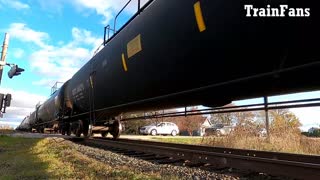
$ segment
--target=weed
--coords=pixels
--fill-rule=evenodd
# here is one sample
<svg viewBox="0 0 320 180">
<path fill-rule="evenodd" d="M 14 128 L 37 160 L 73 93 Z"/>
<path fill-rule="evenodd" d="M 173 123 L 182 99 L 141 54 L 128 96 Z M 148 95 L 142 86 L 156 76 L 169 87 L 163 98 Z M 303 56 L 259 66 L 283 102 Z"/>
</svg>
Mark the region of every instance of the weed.
<svg viewBox="0 0 320 180">
<path fill-rule="evenodd" d="M 285 152 L 289 153 L 310 154 L 320 154 L 320 139 L 314 139 L 306 137 L 302 135 L 298 132 L 294 130 L 287 129 L 286 131 L 272 131 L 271 129 L 270 136 L 270 141 L 265 137 L 261 137 L 254 135 L 247 131 L 236 131 L 227 136 L 223 137 L 208 136 L 203 139 L 202 144 L 220 147 L 236 148 L 241 149 L 261 150 L 264 151 Z"/>
</svg>

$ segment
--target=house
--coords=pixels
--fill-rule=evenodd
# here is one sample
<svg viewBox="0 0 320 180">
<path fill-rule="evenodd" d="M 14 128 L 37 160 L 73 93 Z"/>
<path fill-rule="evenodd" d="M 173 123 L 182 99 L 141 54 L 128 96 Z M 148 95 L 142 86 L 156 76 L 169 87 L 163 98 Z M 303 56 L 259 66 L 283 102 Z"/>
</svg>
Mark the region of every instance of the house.
<svg viewBox="0 0 320 180">
<path fill-rule="evenodd" d="M 205 120 L 200 127 L 200 136 L 204 136 L 205 132 L 205 128 L 211 127 L 212 125 L 210 120 L 210 116 L 207 116 Z"/>
<path fill-rule="evenodd" d="M 314 127 L 313 127 L 309 129 L 308 132 L 310 134 L 314 133 L 315 131 L 319 131 L 320 129 L 320 128 Z"/>
</svg>

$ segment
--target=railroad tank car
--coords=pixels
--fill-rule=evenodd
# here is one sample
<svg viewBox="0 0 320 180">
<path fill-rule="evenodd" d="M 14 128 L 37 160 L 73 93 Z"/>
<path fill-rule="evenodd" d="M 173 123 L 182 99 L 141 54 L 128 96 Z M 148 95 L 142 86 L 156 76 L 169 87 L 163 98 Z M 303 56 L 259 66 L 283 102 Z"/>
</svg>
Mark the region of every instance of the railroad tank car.
<svg viewBox="0 0 320 180">
<path fill-rule="evenodd" d="M 36 126 L 35 126 L 37 118 L 36 120 L 36 111 L 33 111 L 29 116 L 28 122 L 29 120 L 28 124 L 29 123 L 31 127 L 31 132 L 33 127 L 35 130 L 36 128 Z"/>
<path fill-rule="evenodd" d="M 18 127 L 17 126 L 16 130 L 23 131 L 30 131 L 31 133 L 31 127 L 32 129 L 30 122 L 30 116 L 26 116 L 28 117 L 25 117 Z"/>
<path fill-rule="evenodd" d="M 63 100 L 62 102 L 63 94 L 63 88 L 60 88 L 52 94 L 48 100 L 47 100 L 42 104 L 38 107 L 36 108 L 35 115 L 34 117 L 35 121 L 33 125 L 38 132 L 44 132 L 44 128 L 52 128 L 55 122 L 59 120 L 60 113 L 61 113 L 62 106 Z"/>
<path fill-rule="evenodd" d="M 69 93 L 76 108 L 76 113 L 80 113 L 95 111 L 99 117 L 105 114 L 111 114 L 134 109 L 155 107 L 164 108 L 200 104 L 212 106 L 222 105 L 234 100 L 299 91 L 299 88 L 319 89 L 319 85 L 313 78 L 319 67 L 312 67 L 305 69 L 290 70 L 302 65 L 316 62 L 315 58 L 319 57 L 317 50 L 310 49 L 310 44 L 320 37 L 315 32 L 315 19 L 295 20 L 287 19 L 262 20 L 245 17 L 245 11 L 232 3 L 220 5 L 218 1 L 200 1 L 204 20 L 206 24 L 206 29 L 200 33 L 195 16 L 194 1 L 166 1 L 156 0 L 145 9 L 113 38 L 108 42 L 104 48 L 73 76 L 70 82 Z M 256 5 L 263 5 L 259 1 Z"/>
<path fill-rule="evenodd" d="M 194 1 L 172 1 L 156 0 L 138 16 L 118 33 L 107 45 L 71 78 L 69 94 L 79 113 L 92 111 L 112 113 L 116 113 L 141 106 L 145 108 L 156 104 L 160 108 L 181 106 L 193 104 L 202 104 L 212 106 L 222 105 L 234 100 L 297 91 L 300 87 L 313 89 L 319 87 L 315 81 L 311 80 L 318 68 L 311 68 L 306 72 L 304 68 L 302 75 L 299 70 L 283 72 L 287 69 L 316 62 L 315 58 L 319 57 L 317 50 L 309 49 L 308 44 L 315 40 L 309 39 L 310 34 L 315 35 L 314 39 L 319 39 L 319 35 L 314 33 L 315 31 L 307 26 L 313 21 L 305 18 L 304 28 L 300 23 L 304 21 L 287 19 L 283 20 L 269 20 L 263 21 L 245 17 L 245 11 L 232 3 L 220 5 L 218 1 L 201 1 L 201 6 L 206 28 L 203 32 L 199 32 L 194 11 Z M 138 52 L 130 52 L 136 48 Z M 185 91 L 183 95 L 178 94 Z M 290 23 L 281 25 L 286 22 Z"/>
<path fill-rule="evenodd" d="M 25 117 L 20 124 L 16 129 L 22 131 L 26 131 L 31 132 L 32 130 L 32 128 L 36 128 L 36 121 L 37 123 L 36 115 L 36 111 L 33 112 L 28 116 Z"/>
<path fill-rule="evenodd" d="M 258 7 L 265 7 L 265 1 L 244 1 L 240 3 L 206 0 L 198 1 L 192 0 L 176 1 L 154 0 L 146 6 L 127 24 L 105 43 L 105 47 L 83 66 L 69 81 L 64 87 L 64 99 L 69 101 L 62 104 L 68 111 L 63 110 L 63 122 L 77 122 L 78 129 L 84 132 L 88 130 L 89 124 L 100 125 L 105 124 L 105 120 L 118 115 L 122 112 L 160 108 L 169 108 L 193 105 L 220 106 L 235 100 L 303 91 L 319 89 L 319 84 L 315 77 L 319 68 L 319 40 L 318 14 L 317 7 L 308 2 L 290 1 L 290 5 L 304 8 L 312 6 L 311 16 L 307 18 L 280 17 L 276 18 L 263 18 L 247 17 L 244 8 L 245 3 L 253 4 Z M 110 131 L 116 131 L 119 126 L 119 122 L 115 121 Z M 284 1 L 271 1 L 271 6 L 278 6 Z"/>
</svg>

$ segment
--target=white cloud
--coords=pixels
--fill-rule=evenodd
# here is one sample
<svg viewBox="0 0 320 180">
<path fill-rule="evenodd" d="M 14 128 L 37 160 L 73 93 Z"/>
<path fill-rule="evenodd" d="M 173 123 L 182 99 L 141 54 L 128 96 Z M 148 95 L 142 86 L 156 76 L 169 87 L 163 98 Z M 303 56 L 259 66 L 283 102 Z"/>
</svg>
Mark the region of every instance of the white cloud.
<svg viewBox="0 0 320 180">
<path fill-rule="evenodd" d="M 73 40 L 74 38 L 73 44 L 84 43 L 88 45 L 96 45 L 97 41 L 97 38 L 93 37 L 90 31 L 84 29 L 74 28 L 76 27 L 72 28 L 72 34 Z M 99 38 L 98 41 L 100 41 Z M 102 44 L 102 39 L 101 42 Z"/>
<path fill-rule="evenodd" d="M 19 10 L 25 9 L 29 9 L 30 7 L 29 5 L 16 0 L 0 0 L 0 6 L 1 4 L 5 7 L 9 7 Z"/>
<path fill-rule="evenodd" d="M 62 0 L 38 0 L 38 2 L 42 10 L 46 11 L 44 12 L 55 13 L 62 14 L 64 5 L 65 2 L 69 2 L 68 1 Z"/>
<path fill-rule="evenodd" d="M 5 121 L 0 120 L 0 126 L 10 126 L 10 127 L 15 129 L 20 123 L 21 122 L 17 122 Z"/>
<path fill-rule="evenodd" d="M 13 48 L 13 57 L 18 59 L 22 58 L 24 54 L 24 50 L 19 48 L 15 48 L 14 50 Z"/>
<path fill-rule="evenodd" d="M 11 38 L 16 38 L 23 42 L 30 42 L 35 44 L 43 48 L 51 48 L 46 45 L 46 41 L 49 39 L 49 35 L 47 33 L 33 30 L 27 27 L 27 25 L 22 23 L 12 23 L 11 25 L 10 23 L 9 29 L 6 31 L 10 34 Z"/>
<path fill-rule="evenodd" d="M 9 93 L 12 94 L 11 106 L 6 108 L 6 112 L 1 120 L 0 124 L 8 124 L 14 126 L 20 124 L 20 123 L 23 119 L 25 117 L 35 110 L 35 105 L 40 102 L 44 102 L 47 98 L 48 97 L 38 95 L 23 91 L 15 91 L 11 89 L 8 89 L 0 88 L 0 92 L 4 93 L 5 94 Z"/>
<path fill-rule="evenodd" d="M 0 125 L 4 125 L 17 126 L 21 123 L 20 122 L 16 122 L 4 121 L 0 121 Z"/>
<path fill-rule="evenodd" d="M 28 58 L 30 63 L 31 70 L 43 76 L 44 77 L 40 80 L 33 82 L 34 85 L 42 85 L 47 87 L 51 83 L 50 88 L 54 83 L 51 82 L 60 81 L 64 82 L 71 78 L 92 56 L 95 49 L 102 43 L 102 39 L 97 37 L 93 36 L 91 32 L 87 30 L 74 27 L 71 31 L 72 40 L 63 44 L 60 43 L 59 46 L 52 45 L 46 42 L 50 39 L 49 33 L 34 30 L 30 28 L 25 24 L 19 23 L 12 23 L 9 28 L 8 32 L 10 33 L 12 38 L 15 38 L 23 42 L 32 43 L 38 46 L 38 50 L 32 52 Z"/>
<path fill-rule="evenodd" d="M 7 93 L 12 94 L 11 108 L 12 107 L 30 108 L 34 108 L 36 104 L 40 101 L 43 101 L 48 98 L 47 97 L 34 94 L 23 91 L 15 91 L 11 89 L 8 89 L 0 88 L 0 92 L 7 94 Z"/>
<path fill-rule="evenodd" d="M 50 88 L 55 84 L 57 80 L 53 79 L 44 78 L 42 79 L 41 80 L 32 82 L 32 85 L 35 85 L 42 86 Z"/>
<path fill-rule="evenodd" d="M 96 14 L 103 16 L 103 19 L 102 24 L 106 25 L 110 23 L 110 20 L 114 18 L 114 17 L 128 1 L 129 0 L 93 0 L 89 1 L 85 0 L 74 0 L 76 1 L 72 1 L 72 4 L 76 6 L 77 9 L 79 9 L 86 14 L 87 14 L 87 9 L 92 10 L 96 12 Z M 136 12 L 137 10 L 137 0 L 133 0 L 124 11 L 127 13 L 132 14 Z M 141 6 L 143 6 L 148 0 L 141 0 Z"/>
<path fill-rule="evenodd" d="M 62 47 L 54 47 L 49 50 L 45 49 L 41 49 L 33 53 L 30 57 L 30 63 L 31 69 L 51 79 L 55 79 L 58 81 L 65 81 L 71 78 L 74 73 L 88 60 L 90 59 L 90 51 L 87 49 L 79 47 L 71 46 L 66 45 Z"/>
<path fill-rule="evenodd" d="M 303 130 L 307 130 L 312 127 L 319 127 L 320 125 L 320 107 L 309 107 L 307 108 L 298 108 L 290 109 L 290 111 L 294 113 L 300 120 L 300 121 L 302 124 L 302 128 Z"/>
<path fill-rule="evenodd" d="M 84 0 L 75 0 L 74 3 L 79 9 L 88 9 L 95 11 L 98 15 L 102 15 L 104 18 L 102 22 L 104 24 L 108 24 L 112 17 L 115 10 L 119 8 L 120 3 L 123 4 L 121 3 L 125 0 L 119 0 L 115 1 L 111 0 L 94 0 L 90 1 Z M 83 10 L 83 12 L 88 13 L 84 10 Z"/>
</svg>

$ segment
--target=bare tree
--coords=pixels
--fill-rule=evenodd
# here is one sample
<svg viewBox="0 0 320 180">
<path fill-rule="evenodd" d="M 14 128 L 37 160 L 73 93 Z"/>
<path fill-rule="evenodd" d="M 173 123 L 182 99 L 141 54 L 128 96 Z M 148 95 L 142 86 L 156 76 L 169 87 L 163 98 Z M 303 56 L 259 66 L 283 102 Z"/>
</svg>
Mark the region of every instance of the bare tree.
<svg viewBox="0 0 320 180">
<path fill-rule="evenodd" d="M 190 116 L 184 116 L 174 117 L 166 118 L 166 120 L 175 123 L 179 127 L 180 131 L 187 131 L 189 135 L 192 135 L 192 132 L 195 130 L 199 130 L 201 126 L 204 122 L 206 118 L 207 117 L 205 117 L 201 115 L 194 115 Z M 196 107 L 192 107 L 191 111 L 196 110 L 198 109 Z"/>
<path fill-rule="evenodd" d="M 217 112 L 219 113 L 211 114 L 210 115 L 210 123 L 213 124 L 222 124 L 231 125 L 233 121 L 234 117 L 233 113 L 220 113 L 218 112 L 223 110 L 218 110 Z M 228 105 L 223 106 L 225 107 L 230 107 L 235 105 L 232 104 L 228 104 Z"/>
</svg>

